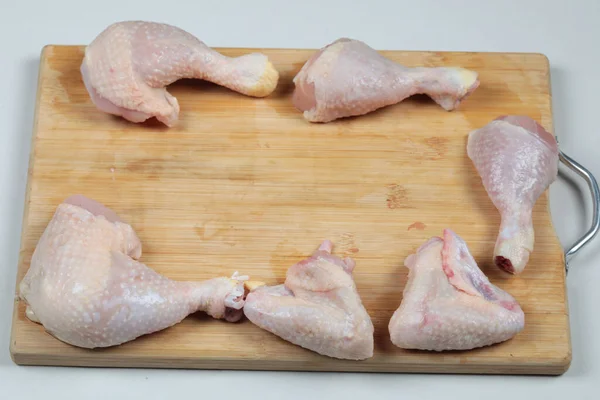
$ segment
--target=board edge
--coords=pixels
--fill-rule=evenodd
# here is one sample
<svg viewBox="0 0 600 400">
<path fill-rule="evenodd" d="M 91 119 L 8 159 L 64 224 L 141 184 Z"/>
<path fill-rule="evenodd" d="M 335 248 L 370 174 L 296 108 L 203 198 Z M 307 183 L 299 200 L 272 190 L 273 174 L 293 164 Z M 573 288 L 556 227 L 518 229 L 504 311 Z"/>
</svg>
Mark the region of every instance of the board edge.
<svg viewBox="0 0 600 400">
<path fill-rule="evenodd" d="M 565 307 L 566 331 L 566 344 L 567 352 L 557 365 L 558 368 L 562 368 L 561 374 L 565 372 L 570 368 L 572 361 L 572 341 L 568 293 L 566 267 L 566 258 L 562 244 L 552 216 L 550 191 L 548 188 L 546 192 L 547 199 L 546 206 L 546 211 L 548 214 L 551 228 L 554 233 L 554 240 L 559 248 L 563 249 L 561 260 L 563 288 Z M 545 54 L 537 53 L 544 58 L 547 70 L 547 82 L 549 101 L 548 105 L 550 113 L 549 117 L 551 121 L 553 133 L 555 137 L 559 137 L 556 133 L 556 127 L 554 119 L 554 107 L 552 90 L 551 69 L 549 58 Z"/>
<path fill-rule="evenodd" d="M 484 364 L 471 365 L 467 364 L 447 364 L 441 363 L 436 366 L 428 364 L 399 364 L 396 368 L 383 366 L 371 365 L 367 368 L 362 367 L 360 362 L 353 364 L 346 363 L 339 365 L 324 363 L 306 362 L 296 363 L 292 361 L 268 362 L 261 360 L 232 360 L 224 358 L 197 359 L 180 357 L 142 356 L 131 357 L 123 356 L 116 358 L 100 358 L 86 357 L 82 359 L 73 359 L 61 354 L 43 355 L 25 352 L 14 353 L 16 364 L 26 366 L 104 368 L 194 370 L 263 371 L 358 373 L 409 374 L 448 375 L 501 375 L 522 376 L 527 375 L 550 376 L 561 376 L 568 370 L 570 363 L 570 358 L 563 359 L 557 358 L 535 362 L 524 362 L 520 364 L 496 363 L 491 362 Z"/>
<path fill-rule="evenodd" d="M 491 51 L 469 50 L 439 50 L 409 49 L 405 49 L 386 47 L 385 48 L 373 47 L 376 51 L 385 53 L 386 52 L 424 53 L 429 53 L 475 55 L 480 54 L 497 55 L 520 56 L 536 56 L 545 59 L 545 63 L 549 65 L 549 59 L 547 55 L 541 52 L 513 51 Z M 244 47 L 232 46 L 208 46 L 217 51 L 239 51 L 243 50 L 248 52 L 263 51 L 275 52 L 280 51 L 296 51 L 300 52 L 309 51 L 318 51 L 327 44 L 325 44 L 321 47 L 317 47 L 313 48 L 309 47 L 275 47 L 253 46 Z M 84 49 L 89 45 L 85 44 L 71 44 L 51 43 L 45 45 L 44 48 L 63 48 Z"/>
<path fill-rule="evenodd" d="M 19 306 L 20 300 L 18 296 L 20 283 L 19 278 L 19 270 L 24 261 L 23 244 L 27 234 L 27 222 L 29 215 L 31 189 L 36 147 L 39 130 L 39 113 L 42 94 L 43 74 L 47 64 L 48 53 L 53 51 L 55 45 L 44 45 L 40 53 L 40 58 L 37 81 L 36 98 L 32 128 L 27 175 L 27 181 L 25 191 L 25 197 L 24 208 L 21 223 L 21 233 L 19 245 L 19 255 L 17 265 L 17 274 L 13 304 L 13 310 L 12 323 L 10 337 L 9 351 L 12 361 L 19 365 L 17 361 L 19 353 L 19 344 L 14 340 L 17 334 L 18 326 Z"/>
</svg>

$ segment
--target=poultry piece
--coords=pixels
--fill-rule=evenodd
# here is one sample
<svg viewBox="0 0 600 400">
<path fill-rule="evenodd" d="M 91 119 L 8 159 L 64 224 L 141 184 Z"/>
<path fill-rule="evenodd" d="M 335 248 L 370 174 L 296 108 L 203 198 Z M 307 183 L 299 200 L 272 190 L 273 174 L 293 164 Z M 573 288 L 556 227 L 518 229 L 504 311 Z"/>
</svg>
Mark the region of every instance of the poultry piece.
<svg viewBox="0 0 600 400">
<path fill-rule="evenodd" d="M 289 268 L 284 284 L 275 286 L 260 286 L 254 289 L 247 295 L 243 313 L 256 325 L 292 343 L 326 356 L 343 359 L 360 360 L 372 357 L 374 345 L 374 328 L 370 318 L 361 301 L 352 277 L 355 262 L 351 258 L 341 259 L 331 254 L 333 244 L 329 241 L 324 241 L 312 255 Z"/>
<path fill-rule="evenodd" d="M 138 261 L 142 252 L 140 240 L 131 226 L 121 221 L 114 212 L 91 199 L 78 195 L 70 197 L 59 205 L 34 250 L 30 267 L 20 285 L 20 298 L 27 303 L 26 315 L 29 319 L 43 325 L 46 331 L 60 340 L 78 347 L 90 348 L 114 346 L 174 325 L 192 313 L 203 311 L 215 318 L 235 322 L 243 316 L 244 277 L 216 278 L 201 282 L 172 281 Z"/>
<path fill-rule="evenodd" d="M 467 152 L 475 167 L 491 200 L 500 213 L 501 222 L 494 252 L 494 261 L 497 266 L 511 274 L 519 274 L 524 270 L 534 246 L 534 229 L 532 219 L 532 210 L 538 198 L 557 177 L 559 160 L 557 143 L 554 137 L 533 119 L 525 116 L 501 116 L 485 126 L 470 133 L 468 139 Z"/>
<path fill-rule="evenodd" d="M 455 232 L 445 228 L 443 238 L 433 236 L 414 253 L 405 259 L 405 265 L 409 270 L 408 281 L 404 289 L 402 302 L 391 318 L 389 328 L 392 343 L 400 348 L 436 351 L 455 350 L 467 350 L 506 341 L 514 336 L 524 328 L 524 314 L 516 300 L 506 292 L 490 283 L 488 279 L 479 268 L 471 255 L 465 242 Z"/>
<path fill-rule="evenodd" d="M 304 65 L 294 79 L 295 89 L 293 95 L 293 103 L 303 114 L 305 119 L 312 122 L 329 122 L 339 118 L 366 114 L 382 107 L 398 103 L 414 94 L 426 94 L 447 111 L 455 109 L 461 101 L 479 86 L 478 73 L 463 68 L 443 67 L 434 68 L 422 67 L 409 68 L 401 65 L 383 56 L 378 52 L 361 41 L 343 38 L 335 41 L 314 54 Z"/>
<path fill-rule="evenodd" d="M 194 36 L 181 29 L 167 24 L 139 21 L 127 21 L 112 24 L 97 36 L 86 49 L 81 68 L 82 77 L 91 99 L 100 110 L 123 117 L 131 122 L 142 122 L 154 116 L 168 126 L 174 125 L 178 118 L 179 106 L 177 99 L 168 93 L 164 87 L 182 78 L 204 79 L 248 96 L 263 97 L 273 92 L 277 85 L 279 74 L 264 54 L 254 53 L 236 57 L 227 57 L 212 49 Z"/>
</svg>

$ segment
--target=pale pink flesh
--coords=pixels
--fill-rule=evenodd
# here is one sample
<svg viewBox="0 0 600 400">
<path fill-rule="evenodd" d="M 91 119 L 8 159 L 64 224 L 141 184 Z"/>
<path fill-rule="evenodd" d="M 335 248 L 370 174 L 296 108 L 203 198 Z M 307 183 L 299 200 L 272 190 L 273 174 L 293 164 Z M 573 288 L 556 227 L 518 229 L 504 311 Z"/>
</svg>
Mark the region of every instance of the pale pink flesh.
<svg viewBox="0 0 600 400">
<path fill-rule="evenodd" d="M 126 21 L 112 24 L 97 36 L 86 49 L 85 56 L 80 69 L 85 86 L 92 100 L 101 111 L 120 116 L 132 122 L 141 122 L 154 117 L 168 126 L 173 126 L 178 119 L 179 105 L 176 99 L 166 91 L 165 86 L 183 78 L 204 79 L 248 96 L 263 97 L 271 93 L 276 87 L 279 75 L 265 55 L 258 53 L 247 54 L 239 57 L 227 57 L 210 48 L 188 32 L 167 24 L 139 21 Z"/>
<path fill-rule="evenodd" d="M 91 84 L 87 64 L 82 64 L 81 69 L 82 79 L 92 101 L 98 109 L 106 113 L 122 117 L 132 122 L 141 123 L 153 117 L 153 114 L 149 113 L 145 113 L 122 107 L 116 105 L 107 99 L 100 96 L 96 90 Z M 158 120 L 168 125 L 173 123 L 168 119 L 171 118 L 158 114 L 156 116 Z M 179 108 L 177 101 L 173 98 L 174 102 L 168 102 L 178 114 Z"/>
<path fill-rule="evenodd" d="M 108 221 L 113 222 L 122 222 L 116 213 L 112 210 L 100 203 L 83 195 L 72 195 L 65 199 L 63 203 L 75 205 L 82 208 L 90 212 L 96 216 L 104 216 Z"/>
<path fill-rule="evenodd" d="M 494 261 L 497 266 L 510 273 L 517 274 L 523 271 L 534 248 L 534 230 L 532 218 L 532 210 L 539 197 L 557 177 L 558 169 L 558 148 L 555 138 L 533 119 L 525 116 L 501 116 L 483 127 L 471 132 L 468 139 L 467 152 L 474 165 L 491 200 L 501 214 L 501 224 L 494 252 Z"/>
<path fill-rule="evenodd" d="M 373 336 L 374 328 L 370 318 L 361 301 L 352 277 L 352 271 L 355 265 L 353 260 L 348 258 L 344 260 L 331 254 L 332 243 L 326 240 L 313 255 L 297 263 L 288 270 L 284 285 L 260 287 L 247 295 L 244 312 L 248 319 L 258 326 L 292 343 L 326 356 L 337 358 L 359 360 L 373 356 L 374 340 Z"/>
<path fill-rule="evenodd" d="M 456 350 L 467 350 L 506 341 L 514 336 L 524 328 L 524 313 L 515 299 L 506 292 L 492 284 L 478 267 L 470 253 L 465 242 L 451 230 L 445 229 L 443 238 L 433 237 L 406 259 L 405 264 L 409 269 L 408 281 L 405 287 L 401 304 L 392 317 L 388 327 L 392 343 L 401 348 L 437 351 Z"/>
<path fill-rule="evenodd" d="M 203 311 L 215 318 L 237 321 L 242 317 L 244 288 L 241 280 L 222 277 L 199 282 L 174 281 L 161 275 L 137 260 L 141 257 L 141 243 L 131 226 L 121 221 L 116 213 L 98 202 L 81 195 L 76 195 L 68 198 L 59 206 L 40 239 L 32 257 L 30 267 L 19 286 L 20 298 L 27 303 L 27 317 L 42 324 L 46 330 L 60 340 L 75 346 L 90 348 L 119 345 L 143 335 L 167 328 L 179 322 L 192 312 Z"/>
<path fill-rule="evenodd" d="M 423 67 L 407 68 L 388 59 L 361 41 L 342 38 L 326 46 L 314 54 L 306 63 L 294 79 L 295 87 L 293 95 L 293 104 L 303 113 L 305 118 L 312 122 L 329 122 L 339 118 L 366 114 L 379 108 L 398 103 L 415 94 L 426 94 L 446 110 L 453 110 L 480 85 L 477 73 L 461 68 L 447 67 L 429 68 Z"/>
</svg>

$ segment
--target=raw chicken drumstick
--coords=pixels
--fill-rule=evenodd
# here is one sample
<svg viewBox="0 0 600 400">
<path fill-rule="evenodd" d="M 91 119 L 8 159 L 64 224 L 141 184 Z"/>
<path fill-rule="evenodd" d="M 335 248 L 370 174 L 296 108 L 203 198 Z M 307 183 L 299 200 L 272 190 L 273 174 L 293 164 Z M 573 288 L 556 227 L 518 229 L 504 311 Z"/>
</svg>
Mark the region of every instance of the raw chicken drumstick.
<svg viewBox="0 0 600 400">
<path fill-rule="evenodd" d="M 408 281 L 404 289 L 402 302 L 391 318 L 389 328 L 392 343 L 401 348 L 437 351 L 454 350 L 466 350 L 494 344 L 510 339 L 524 328 L 524 314 L 519 305 L 512 296 L 489 282 L 472 257 L 465 242 L 451 230 L 445 228 L 443 238 L 433 237 L 420 247 L 417 252 L 406 258 L 405 265 L 409 270 Z"/>
<path fill-rule="evenodd" d="M 428 95 L 443 108 L 448 111 L 456 108 L 462 100 L 479 86 L 478 73 L 461 68 L 445 67 L 431 68 L 423 67 L 409 68 L 401 65 L 385 57 L 361 41 L 343 38 L 335 41 L 314 54 L 306 63 L 294 79 L 295 87 L 292 103 L 303 113 L 305 119 L 312 122 L 329 122 L 339 118 L 366 114 L 382 107 L 398 103 L 411 96 L 419 93 Z"/>
<path fill-rule="evenodd" d="M 243 316 L 244 277 L 216 278 L 201 282 L 174 281 L 162 276 L 137 260 L 141 257 L 141 243 L 131 226 L 121 221 L 113 211 L 90 199 L 77 195 L 69 198 L 59 205 L 35 249 L 29 270 L 20 284 L 20 298 L 27 303 L 26 315 L 33 321 L 41 323 L 48 332 L 60 340 L 75 346 L 87 348 L 106 347 L 121 344 L 141 336 L 167 328 L 179 322 L 192 312 L 203 311 L 215 318 L 235 322 Z"/>
<path fill-rule="evenodd" d="M 491 200 L 501 214 L 501 224 L 494 251 L 494 261 L 497 266 L 510 273 L 517 274 L 523 271 L 534 248 L 534 230 L 532 220 L 532 210 L 538 198 L 557 177 L 559 160 L 557 143 L 554 137 L 533 119 L 525 116 L 504 116 L 496 119 L 485 126 L 469 133 L 467 152 L 482 180 L 484 186 Z"/>
<path fill-rule="evenodd" d="M 279 74 L 264 54 L 254 53 L 232 58 L 220 54 L 186 31 L 167 24 L 139 21 L 127 21 L 113 24 L 100 33 L 86 49 L 81 71 L 85 85 L 92 100 L 101 111 L 120 116 L 132 122 L 141 122 L 153 117 L 170 127 L 178 120 L 179 106 L 176 98 L 169 94 L 164 87 L 182 78 L 204 79 L 249 96 L 264 97 L 272 93 L 277 85 Z"/>
<path fill-rule="evenodd" d="M 374 328 L 370 318 L 361 301 L 351 274 L 356 263 L 350 258 L 342 259 L 331 254 L 332 246 L 331 241 L 324 241 L 313 255 L 294 265 L 288 270 L 284 284 L 275 286 L 259 286 L 247 295 L 244 312 L 248 319 L 256 325 L 292 343 L 326 356 L 343 359 L 361 360 L 372 357 L 374 345 Z"/>
</svg>

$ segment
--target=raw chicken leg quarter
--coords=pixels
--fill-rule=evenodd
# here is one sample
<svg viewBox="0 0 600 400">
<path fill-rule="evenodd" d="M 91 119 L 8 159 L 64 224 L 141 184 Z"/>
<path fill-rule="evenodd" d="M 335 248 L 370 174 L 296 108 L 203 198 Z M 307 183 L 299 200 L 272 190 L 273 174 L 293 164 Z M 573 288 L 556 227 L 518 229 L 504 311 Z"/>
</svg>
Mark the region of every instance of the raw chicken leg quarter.
<svg viewBox="0 0 600 400">
<path fill-rule="evenodd" d="M 557 143 L 554 137 L 535 121 L 527 116 L 504 116 L 496 119 L 485 126 L 469 133 L 467 152 L 482 180 L 484 186 L 491 200 L 501 214 L 501 224 L 494 251 L 494 261 L 497 266 L 510 273 L 517 274 L 523 271 L 534 248 L 534 230 L 532 218 L 532 210 L 538 198 L 557 177 L 559 160 Z"/>
<path fill-rule="evenodd" d="M 86 49 L 81 69 L 84 83 L 93 102 L 102 111 L 122 117 L 133 122 L 142 122 L 154 116 L 169 127 L 177 121 L 180 108 L 177 99 L 168 93 L 164 87 L 182 78 L 204 79 L 246 95 L 256 97 L 265 97 L 274 91 L 280 75 L 264 54 L 254 53 L 232 58 L 220 54 L 186 31 L 170 25 L 143 21 L 127 21 L 113 24 L 100 33 Z"/>
<path fill-rule="evenodd" d="M 243 316 L 244 277 L 216 278 L 201 282 L 171 281 L 137 260 L 141 257 L 141 243 L 131 226 L 121 221 L 115 213 L 101 204 L 82 196 L 72 196 L 59 205 L 38 243 L 32 257 L 30 267 L 20 284 L 20 298 L 27 303 L 26 314 L 28 318 L 43 325 L 46 331 L 62 341 L 78 347 L 92 348 L 118 345 L 144 335 L 170 327 L 194 312 L 204 311 L 215 318 L 236 322 Z"/>
<path fill-rule="evenodd" d="M 451 230 L 445 229 L 443 238 L 433 237 L 420 247 L 417 252 L 406 258 L 405 265 L 409 270 L 408 281 L 404 289 L 402 302 L 389 321 L 389 330 L 392 343 L 400 348 L 438 351 L 453 350 L 466 350 L 494 344 L 510 339 L 524 329 L 524 314 L 519 305 L 511 295 L 490 283 L 488 279 L 478 267 L 470 253 L 465 242 Z"/>
<path fill-rule="evenodd" d="M 335 41 L 314 54 L 305 64 L 294 79 L 295 87 L 292 103 L 303 113 L 305 119 L 312 122 L 329 122 L 339 118 L 362 115 L 383 107 L 398 103 L 415 94 L 426 94 L 447 111 L 457 108 L 460 103 L 479 86 L 478 73 L 466 69 L 450 67 L 440 67 L 436 68 L 420 67 L 411 68 L 403 66 L 383 56 L 378 52 L 361 41 L 343 38 Z"/>
</svg>

